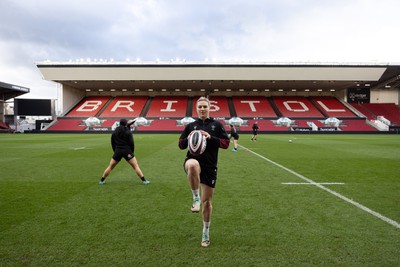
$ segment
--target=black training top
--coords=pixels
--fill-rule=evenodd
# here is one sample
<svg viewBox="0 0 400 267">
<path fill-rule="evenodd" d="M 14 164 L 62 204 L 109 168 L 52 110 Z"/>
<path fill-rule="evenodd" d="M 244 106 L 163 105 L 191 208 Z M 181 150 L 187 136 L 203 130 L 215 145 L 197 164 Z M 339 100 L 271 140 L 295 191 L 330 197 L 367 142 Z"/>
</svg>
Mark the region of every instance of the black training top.
<svg viewBox="0 0 400 267">
<path fill-rule="evenodd" d="M 215 120 L 211 118 L 207 118 L 204 122 L 200 119 L 197 120 L 187 125 L 184 130 L 181 134 L 178 145 L 180 149 L 187 149 L 188 145 L 188 137 L 190 133 L 194 130 L 203 130 L 210 134 L 212 138 L 207 139 L 207 143 L 206 148 L 202 155 L 198 156 L 193 156 L 188 150 L 186 157 L 189 158 L 194 158 L 198 160 L 201 166 L 204 166 L 217 168 L 218 154 L 219 148 L 228 149 L 230 141 L 224 127 L 220 122 Z"/>
<path fill-rule="evenodd" d="M 252 127 L 253 131 L 256 132 L 257 132 L 258 128 L 259 129 L 258 125 L 254 123 Z"/>
<path fill-rule="evenodd" d="M 130 149 L 133 153 L 134 151 L 134 143 L 133 136 L 131 132 L 129 127 L 120 125 L 115 130 L 112 134 L 111 137 L 111 145 L 114 152 L 117 149 L 122 149 L 120 150 L 126 149 Z"/>
</svg>

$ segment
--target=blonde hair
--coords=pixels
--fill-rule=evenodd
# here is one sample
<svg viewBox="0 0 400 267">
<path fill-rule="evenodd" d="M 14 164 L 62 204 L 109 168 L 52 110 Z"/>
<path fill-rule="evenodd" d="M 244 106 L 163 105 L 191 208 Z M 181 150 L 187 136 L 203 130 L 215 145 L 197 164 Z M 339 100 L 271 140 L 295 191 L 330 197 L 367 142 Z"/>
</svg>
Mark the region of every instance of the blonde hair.
<svg viewBox="0 0 400 267">
<path fill-rule="evenodd" d="M 207 102 L 209 107 L 211 105 L 209 99 L 205 97 L 201 97 L 197 100 L 196 104 L 196 106 L 198 102 L 203 101 Z"/>
</svg>

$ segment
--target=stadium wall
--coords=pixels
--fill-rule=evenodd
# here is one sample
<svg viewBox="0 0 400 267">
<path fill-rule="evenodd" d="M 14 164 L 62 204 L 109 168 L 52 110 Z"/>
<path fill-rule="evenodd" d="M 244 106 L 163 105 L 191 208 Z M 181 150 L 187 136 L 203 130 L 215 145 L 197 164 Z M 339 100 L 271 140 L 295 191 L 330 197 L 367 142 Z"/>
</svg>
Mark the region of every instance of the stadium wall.
<svg viewBox="0 0 400 267">
<path fill-rule="evenodd" d="M 59 99 L 59 102 L 63 105 L 59 108 L 61 109 L 63 113 L 67 111 L 77 104 L 77 100 L 78 101 L 84 97 L 85 97 L 85 92 L 73 88 L 65 85 L 63 85 L 63 91 L 62 89 L 61 99 Z"/>
<path fill-rule="evenodd" d="M 372 89 L 371 92 L 370 103 L 394 103 L 397 105 L 399 105 L 400 96 L 399 94 L 399 90 L 381 89 Z"/>
</svg>

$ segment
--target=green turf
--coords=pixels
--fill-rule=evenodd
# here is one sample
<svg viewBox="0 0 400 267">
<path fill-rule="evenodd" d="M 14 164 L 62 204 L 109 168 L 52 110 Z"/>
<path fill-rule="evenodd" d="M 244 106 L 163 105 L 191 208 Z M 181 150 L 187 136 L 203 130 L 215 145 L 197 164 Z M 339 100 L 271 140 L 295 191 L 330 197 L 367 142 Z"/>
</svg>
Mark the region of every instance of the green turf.
<svg viewBox="0 0 400 267">
<path fill-rule="evenodd" d="M 295 175 L 265 160 L 266 158 L 315 182 L 333 182 L 345 184 L 323 186 L 366 207 L 395 222 L 400 223 L 400 135 L 260 135 L 257 142 L 250 141 L 250 135 L 240 135 L 238 154 L 227 150 L 220 150 L 219 174 L 214 199 L 214 212 L 211 225 L 211 246 L 206 249 L 200 247 L 202 223 L 201 214 L 190 213 L 191 195 L 182 167 L 185 152 L 177 147 L 179 134 L 135 134 L 137 159 L 145 175 L 152 183 L 144 186 L 126 163 L 122 161 L 111 174 L 104 186 L 98 186 L 98 181 L 111 156 L 110 134 L 1 134 L 0 139 L 0 266 L 400 266 L 400 229 L 314 185 L 284 184 L 306 182 Z M 243 147 L 255 152 L 262 158 L 246 151 Z"/>
</svg>

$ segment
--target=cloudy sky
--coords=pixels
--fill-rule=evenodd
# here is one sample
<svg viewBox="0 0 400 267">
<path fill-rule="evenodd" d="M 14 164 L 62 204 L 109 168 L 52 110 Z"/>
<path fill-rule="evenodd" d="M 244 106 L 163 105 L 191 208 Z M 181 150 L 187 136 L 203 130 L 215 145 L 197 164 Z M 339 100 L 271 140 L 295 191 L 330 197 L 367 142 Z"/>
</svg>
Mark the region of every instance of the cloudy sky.
<svg viewBox="0 0 400 267">
<path fill-rule="evenodd" d="M 73 60 L 93 60 L 135 61 L 139 59 L 143 62 L 167 61 L 179 59 L 194 62 L 207 60 L 221 62 L 316 63 L 377 63 L 400 64 L 400 22 L 398 18 L 400 7 L 400 0 L 215 0 L 17 0 L 0 0 L 0 7 L 0 81 L 27 87 L 31 89 L 31 93 L 22 98 L 57 98 L 56 83 L 44 81 L 35 63 L 47 60 L 58 62 Z"/>
</svg>

